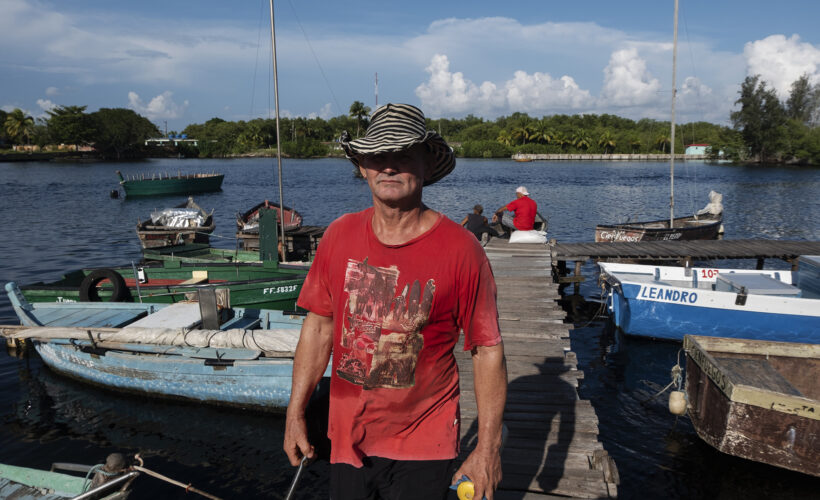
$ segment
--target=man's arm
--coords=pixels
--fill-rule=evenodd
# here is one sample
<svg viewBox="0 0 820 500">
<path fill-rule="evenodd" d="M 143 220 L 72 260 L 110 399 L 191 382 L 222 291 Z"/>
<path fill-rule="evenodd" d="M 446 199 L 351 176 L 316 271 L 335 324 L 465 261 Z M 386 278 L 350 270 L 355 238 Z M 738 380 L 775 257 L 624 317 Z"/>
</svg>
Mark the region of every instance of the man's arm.
<svg viewBox="0 0 820 500">
<path fill-rule="evenodd" d="M 309 443 L 305 415 L 305 409 L 312 393 L 326 369 L 332 348 L 334 319 L 309 312 L 302 327 L 294 358 L 291 395 L 286 415 L 286 427 L 283 447 L 292 465 L 298 466 L 303 455 L 313 459 L 314 447 Z"/>
<path fill-rule="evenodd" d="M 500 450 L 502 443 L 503 414 L 506 401 L 507 383 L 507 374 L 503 343 L 492 346 L 477 346 L 473 348 L 472 355 L 475 393 L 478 412 L 478 442 L 475 448 L 460 467 L 453 477 L 453 484 L 465 474 L 475 485 L 475 493 L 473 498 L 480 499 L 485 496 L 490 500 L 502 477 Z"/>
<path fill-rule="evenodd" d="M 499 216 L 503 214 L 507 209 L 507 205 L 505 203 L 505 205 L 501 207 L 497 210 L 494 213 L 492 220 L 494 223 L 498 221 Z"/>
</svg>

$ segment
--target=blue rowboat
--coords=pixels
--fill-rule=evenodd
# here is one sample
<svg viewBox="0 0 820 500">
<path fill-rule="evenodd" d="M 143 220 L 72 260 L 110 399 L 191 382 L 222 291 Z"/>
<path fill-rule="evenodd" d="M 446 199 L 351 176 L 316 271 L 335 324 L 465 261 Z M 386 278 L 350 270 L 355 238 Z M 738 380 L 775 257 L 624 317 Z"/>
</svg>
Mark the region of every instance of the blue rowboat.
<svg viewBox="0 0 820 500">
<path fill-rule="evenodd" d="M 607 303 L 613 323 L 627 335 L 682 341 L 685 334 L 789 342 L 820 343 L 820 295 L 816 291 L 820 282 L 815 274 L 818 257 L 800 257 L 798 271 L 712 269 L 609 263 L 600 263 L 601 277 L 608 287 Z"/>
<path fill-rule="evenodd" d="M 292 380 L 293 358 L 302 322 L 302 317 L 284 315 L 281 311 L 239 308 L 217 311 L 214 297 L 212 313 L 201 303 L 153 304 L 125 303 L 28 303 L 12 282 L 5 287 L 23 327 L 3 329 L 8 338 L 29 338 L 46 365 L 56 373 L 105 388 L 160 397 L 279 412 L 288 405 Z M 202 330 L 202 324 L 214 320 L 219 324 Z"/>
</svg>

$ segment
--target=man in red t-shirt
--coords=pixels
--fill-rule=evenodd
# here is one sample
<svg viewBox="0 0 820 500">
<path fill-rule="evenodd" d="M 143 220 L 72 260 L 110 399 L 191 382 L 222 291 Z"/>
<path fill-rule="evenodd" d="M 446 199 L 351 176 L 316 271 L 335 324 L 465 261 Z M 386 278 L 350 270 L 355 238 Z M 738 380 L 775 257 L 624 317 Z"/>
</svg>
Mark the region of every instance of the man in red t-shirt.
<svg viewBox="0 0 820 500">
<path fill-rule="evenodd" d="M 504 227 L 510 230 L 521 230 L 526 231 L 533 230 L 537 209 L 537 205 L 535 201 L 530 198 L 527 189 L 523 186 L 519 186 L 516 190 L 516 199 L 498 209 L 493 217 L 492 222 L 497 224 L 498 220 L 498 216 L 506 211 L 514 212 L 513 218 L 508 214 L 504 214 L 501 222 Z"/>
<path fill-rule="evenodd" d="M 388 104 L 375 111 L 364 138 L 341 142 L 348 157 L 357 166 L 371 189 L 373 206 L 361 212 L 345 215 L 333 222 L 325 232 L 297 303 L 308 311 L 295 355 L 291 398 L 287 413 L 284 448 L 293 465 L 315 453 L 306 433 L 305 407 L 333 352 L 328 436 L 331 440 L 331 498 L 445 498 L 449 485 L 465 474 L 475 483 L 476 498 L 490 497 L 501 478 L 500 448 L 503 410 L 506 398 L 506 369 L 498 322 L 495 281 L 485 253 L 472 233 L 422 204 L 422 187 L 438 181 L 455 167 L 453 151 L 437 133 L 426 130 L 423 113 L 417 108 L 403 104 Z M 453 475 L 452 463 L 458 453 L 460 421 L 458 372 L 453 352 L 461 329 L 464 333 L 464 348 L 472 353 L 479 423 L 477 446 Z"/>
</svg>

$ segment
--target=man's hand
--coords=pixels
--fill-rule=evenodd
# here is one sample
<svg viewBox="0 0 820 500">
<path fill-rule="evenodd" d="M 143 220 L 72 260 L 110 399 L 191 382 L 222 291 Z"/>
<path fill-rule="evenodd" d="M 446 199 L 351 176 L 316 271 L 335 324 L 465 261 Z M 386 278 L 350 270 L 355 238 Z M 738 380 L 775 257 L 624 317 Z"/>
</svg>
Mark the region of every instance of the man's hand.
<svg viewBox="0 0 820 500">
<path fill-rule="evenodd" d="M 303 456 L 307 456 L 309 459 L 313 459 L 315 454 L 313 445 L 309 444 L 306 422 L 304 414 L 291 416 L 293 415 L 288 414 L 286 420 L 286 427 L 283 447 L 290 461 L 291 465 L 295 466 L 299 465 Z"/>
<path fill-rule="evenodd" d="M 294 357 L 291 394 L 286 416 L 286 427 L 283 448 L 293 466 L 298 466 L 303 456 L 310 458 L 315 456 L 314 447 L 309 443 L 305 414 L 305 410 L 312 392 L 321 379 L 329 360 L 332 347 L 333 318 L 319 315 L 309 312 L 303 323 Z"/>
<path fill-rule="evenodd" d="M 473 482 L 475 491 L 473 498 L 479 500 L 485 497 L 490 500 L 492 500 L 494 492 L 502 478 L 502 472 L 500 454 L 498 449 L 492 450 L 481 450 L 477 448 L 470 454 L 453 476 L 451 484 L 456 484 L 462 475 L 466 476 Z"/>
</svg>

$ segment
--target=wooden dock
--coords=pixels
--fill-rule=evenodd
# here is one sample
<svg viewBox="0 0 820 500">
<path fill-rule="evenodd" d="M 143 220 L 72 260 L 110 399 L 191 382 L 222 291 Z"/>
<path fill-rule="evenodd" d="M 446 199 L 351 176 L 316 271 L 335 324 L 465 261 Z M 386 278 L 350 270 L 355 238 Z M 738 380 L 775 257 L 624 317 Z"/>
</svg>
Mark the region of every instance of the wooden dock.
<svg viewBox="0 0 820 500">
<path fill-rule="evenodd" d="M 577 392 L 578 382 L 584 374 L 578 370 L 576 356 L 570 349 L 570 325 L 564 323 L 565 313 L 556 301 L 560 297 L 558 287 L 551 279 L 551 259 L 548 245 L 527 244 L 511 245 L 505 240 L 494 239 L 485 247 L 496 277 L 501 332 L 504 339 L 509 381 L 505 420 L 509 433 L 502 455 L 504 477 L 495 499 L 601 498 L 616 497 L 618 478 L 616 466 L 598 439 L 598 420 L 594 409 L 588 401 L 580 400 Z M 470 355 L 458 347 L 456 353 L 461 374 L 462 460 L 473 449 L 476 431 L 476 411 Z"/>
</svg>

